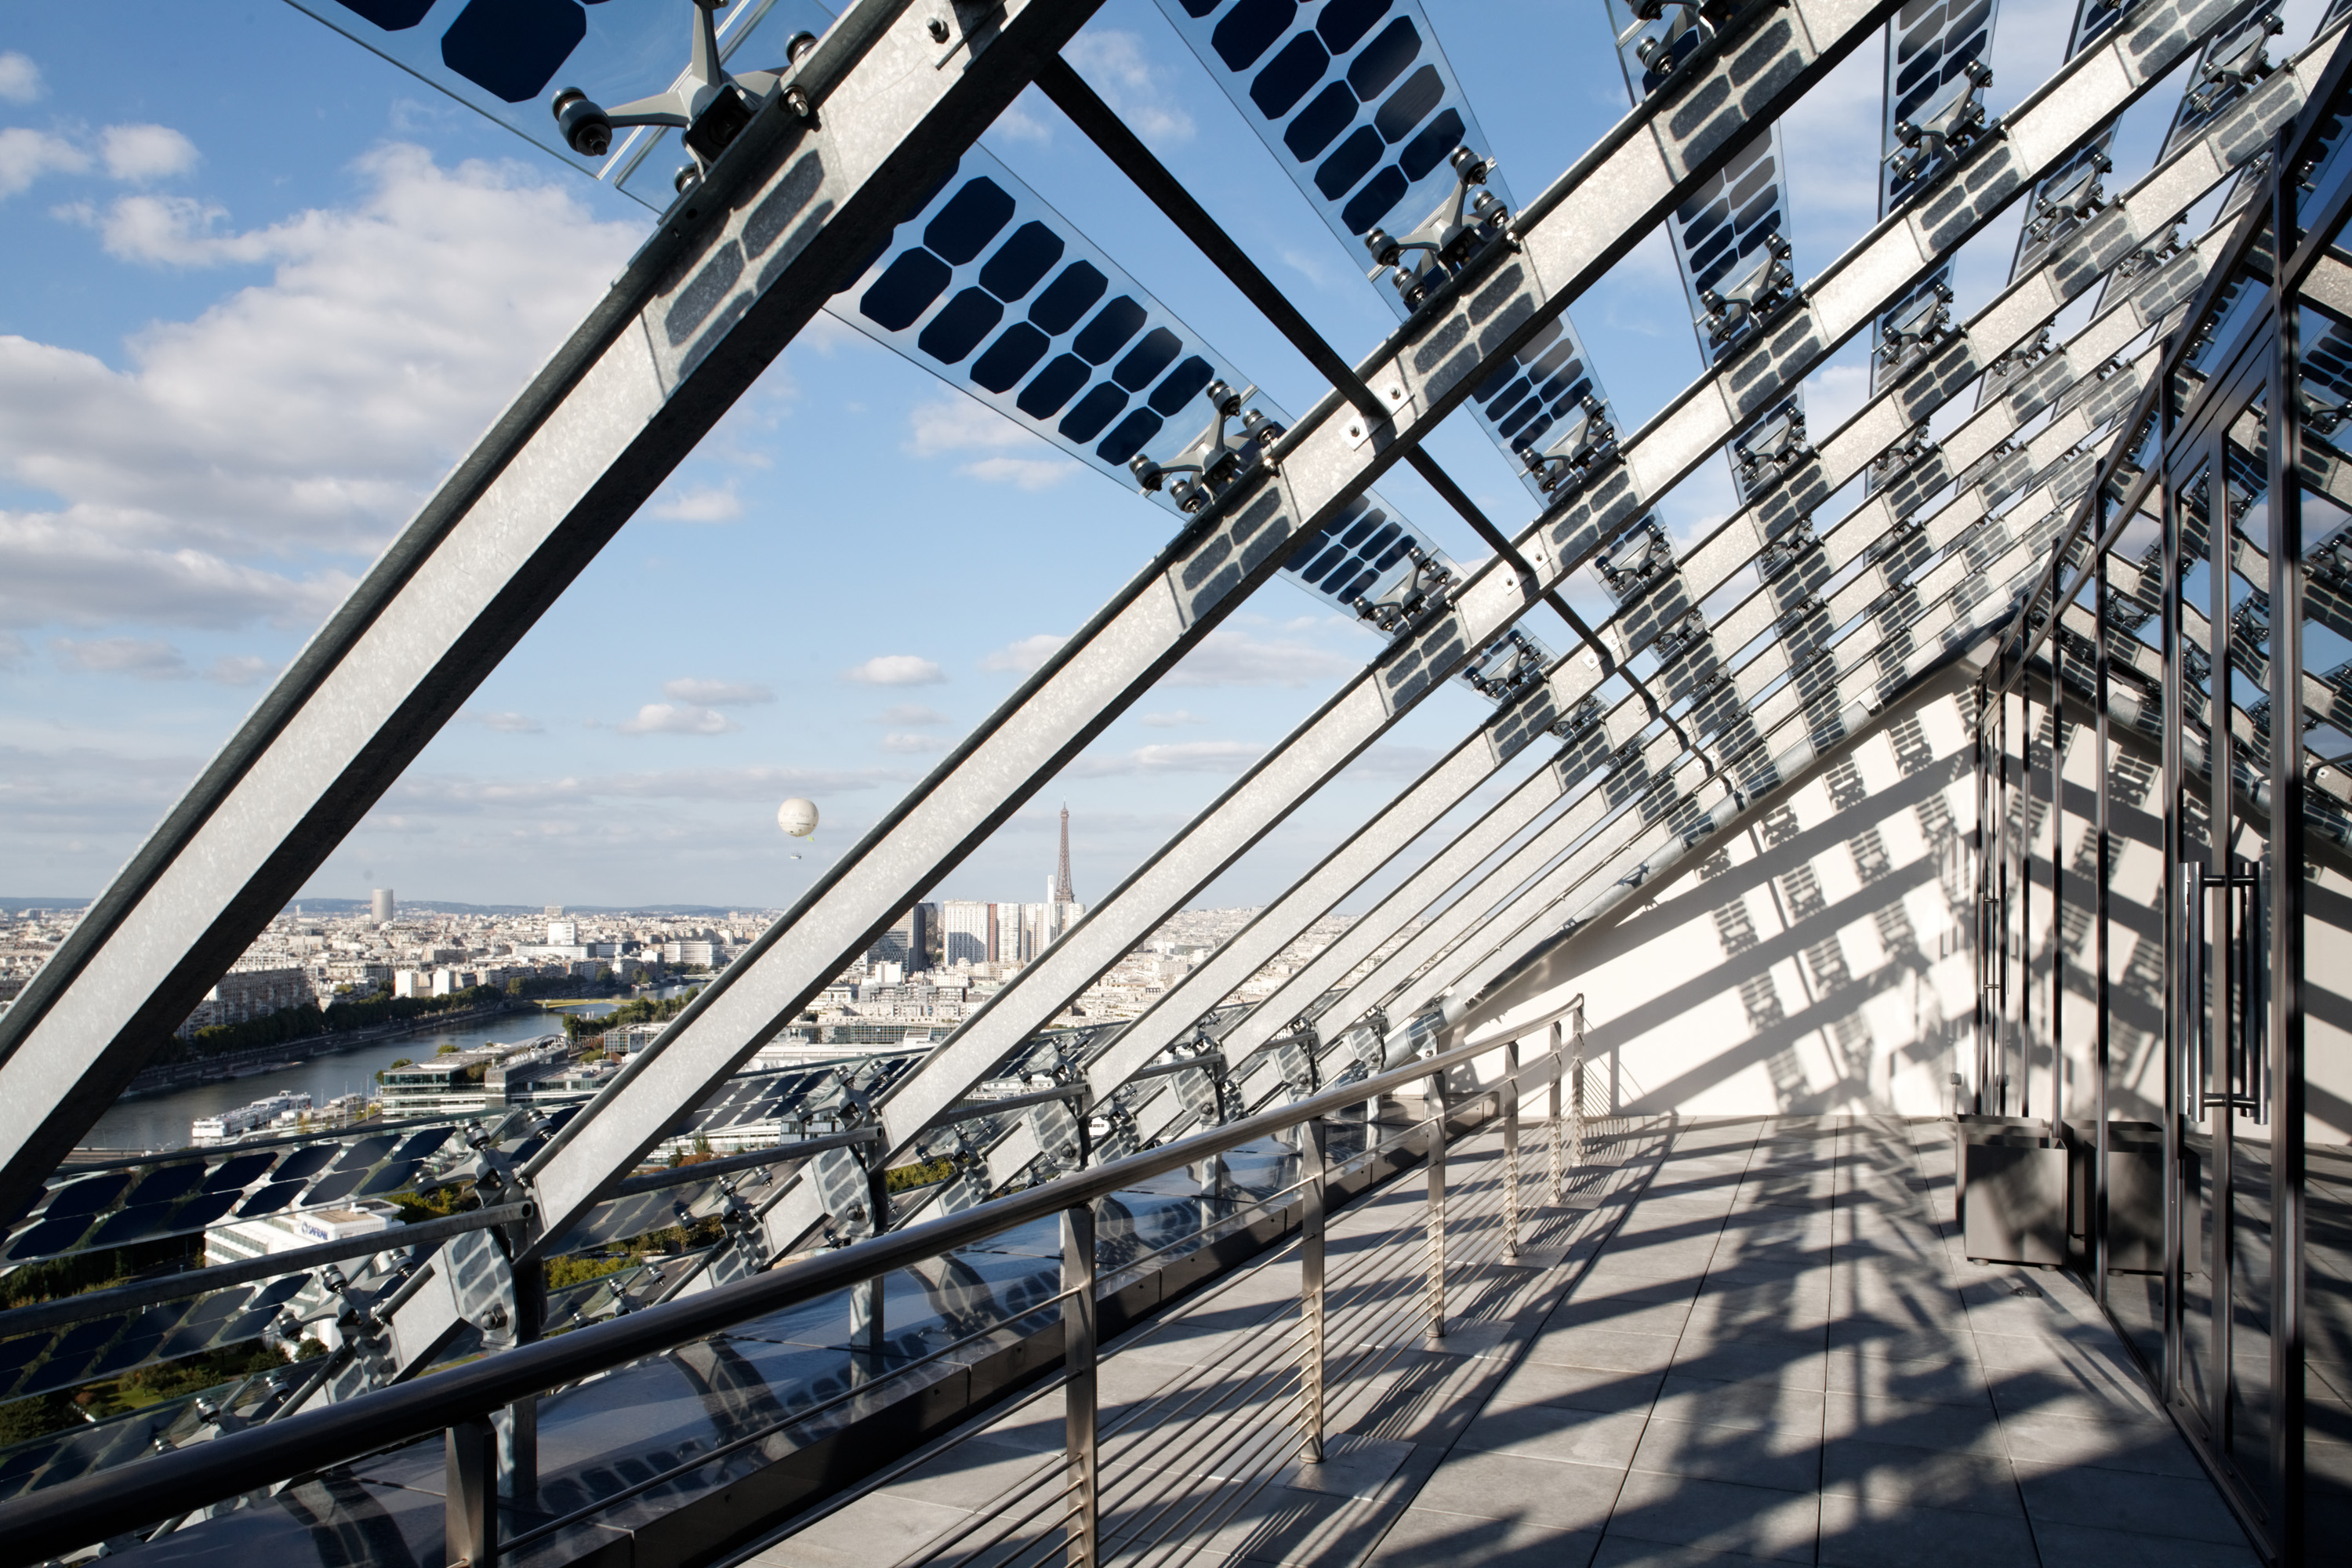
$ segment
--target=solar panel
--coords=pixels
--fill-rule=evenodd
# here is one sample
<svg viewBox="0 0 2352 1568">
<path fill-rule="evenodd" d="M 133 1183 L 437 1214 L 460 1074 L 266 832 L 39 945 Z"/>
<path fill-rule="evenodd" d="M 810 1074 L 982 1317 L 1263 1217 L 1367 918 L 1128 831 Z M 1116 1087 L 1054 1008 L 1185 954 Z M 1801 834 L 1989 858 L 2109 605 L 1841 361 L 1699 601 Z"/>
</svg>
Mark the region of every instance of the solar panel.
<svg viewBox="0 0 2352 1568">
<path fill-rule="evenodd" d="M 1377 231 L 1410 242 L 1458 197 L 1474 204 L 1480 195 L 1515 211 L 1507 184 L 1498 169 L 1486 168 L 1474 191 L 1462 190 L 1454 157 L 1458 148 L 1483 164 L 1491 149 L 1419 0 L 1341 0 L 1310 7 L 1279 0 L 1159 0 L 1160 9 L 1333 233 L 1401 321 L 1413 308 L 1405 281 L 1422 263 L 1414 251 L 1382 263 L 1367 242 Z M 1590 397 L 1607 402 L 1572 322 L 1562 314 L 1473 393 L 1471 414 L 1522 470 Z M 1546 499 L 1534 476 L 1522 474 L 1532 494 Z"/>
<path fill-rule="evenodd" d="M 457 1122 L 405 1134 L 359 1132 L 283 1147 L 189 1155 L 55 1182 L 36 1208 L 9 1230 L 0 1262 L 16 1264 L 87 1248 L 111 1247 L 201 1231 L 214 1225 L 310 1208 L 402 1189 L 427 1177 L 429 1158 L 450 1145 L 459 1128 Z"/>
<path fill-rule="evenodd" d="M 1934 122 L 1939 110 L 1968 92 L 1971 68 L 1984 70 L 1987 79 L 1998 0 L 1950 0 L 1947 4 L 1905 6 L 1890 23 L 1882 110 L 1882 160 L 1879 166 L 1881 215 L 1888 213 L 1933 184 L 1948 166 L 1940 157 L 1911 157 L 1920 141 L 1915 127 Z M 1874 394 L 1900 368 L 1900 358 L 1888 353 L 1890 331 L 1919 300 L 1938 290 L 1950 299 L 1950 263 L 1947 260 L 1901 294 L 1873 322 L 1872 388 Z"/>
<path fill-rule="evenodd" d="M 675 133 L 646 128 L 623 133 L 603 158 L 583 158 L 564 144 L 548 103 L 559 86 L 578 83 L 607 105 L 658 94 L 673 86 L 688 56 L 689 11 L 685 5 L 602 4 L 595 0 L 289 0 L 290 4 L 572 165 L 608 180 L 659 210 L 671 200 L 672 160 L 658 154 Z M 798 31 L 822 32 L 833 16 L 812 0 L 745 0 L 719 17 L 720 53 L 735 70 L 772 69 L 784 63 L 786 42 Z"/>
<path fill-rule="evenodd" d="M 60 1391 L 92 1380 L 118 1376 L 142 1366 L 209 1352 L 257 1339 L 310 1279 L 306 1272 L 252 1286 L 240 1286 L 134 1311 L 121 1312 L 44 1332 L 0 1341 L 0 1403 Z"/>
</svg>

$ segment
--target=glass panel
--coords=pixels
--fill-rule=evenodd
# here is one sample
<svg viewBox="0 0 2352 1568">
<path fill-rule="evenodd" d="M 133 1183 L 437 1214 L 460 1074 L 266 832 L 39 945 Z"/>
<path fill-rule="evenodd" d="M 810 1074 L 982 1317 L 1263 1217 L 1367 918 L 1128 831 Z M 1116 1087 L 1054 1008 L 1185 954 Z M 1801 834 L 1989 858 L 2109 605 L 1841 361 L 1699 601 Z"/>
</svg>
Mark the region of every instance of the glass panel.
<svg viewBox="0 0 2352 1568">
<path fill-rule="evenodd" d="M 2231 1370 L 2227 1432 L 2229 1458 L 2257 1500 L 2273 1501 L 2276 1473 L 2271 1452 L 2273 1419 L 2271 1089 L 2266 1072 L 2267 882 L 2231 886 L 2211 917 L 2230 924 L 2221 950 L 2232 959 L 2213 978 L 2222 1027 L 2214 1079 L 2229 1097 L 2230 1195 L 2227 1235 L 2231 1302 L 2227 1334 Z M 2225 430 L 2222 440 L 2228 513 L 2225 600 L 2227 648 L 2225 755 L 2231 760 L 2232 871 L 2256 877 L 2269 863 L 2270 824 L 2264 809 L 2270 764 L 2270 736 L 2269 448 L 2265 398 L 2258 396 Z"/>
<path fill-rule="evenodd" d="M 2315 1544 L 2352 1540 L 2352 816 L 2346 805 L 2347 769 L 2352 769 L 2352 325 L 2306 304 L 2299 312 L 2299 371 L 2294 400 L 2299 426 L 2298 503 L 2303 604 L 2294 659 L 2300 671 L 2304 792 L 2299 1006 L 2287 1019 L 2289 1048 L 2299 1026 L 2305 1091 L 2304 1257 L 2305 1539 Z M 2314 277 L 2312 295 L 2324 295 L 2325 277 Z"/>
<path fill-rule="evenodd" d="M 2176 1045 L 2182 1087 L 2180 1176 L 2182 1190 L 2179 1394 L 2216 1427 L 2220 1412 L 2214 1344 L 2213 1279 L 2217 1271 L 2214 1138 L 2203 1094 L 2209 1030 L 2210 934 L 2205 918 L 2210 900 L 2191 896 L 2188 868 L 2210 861 L 2210 723 L 2212 686 L 2210 550 L 2212 474 L 2202 463 L 2177 486 L 2170 501 L 2176 568 L 2168 607 L 2178 662 L 2170 721 L 2179 746 L 2179 775 L 2176 809 L 2173 910 L 2179 956 L 2170 968 L 2176 992 Z"/>
<path fill-rule="evenodd" d="M 2164 545 L 2158 500 L 2152 497 L 2128 520 L 2108 558 L 2105 618 L 2109 747 L 2105 762 L 2109 840 L 2106 871 L 2107 1078 L 2107 1301 L 2148 1366 L 2164 1364 L 2163 1262 L 2166 968 L 2162 922 L 2167 847 L 2163 815 L 2164 711 L 2162 585 Z"/>
</svg>

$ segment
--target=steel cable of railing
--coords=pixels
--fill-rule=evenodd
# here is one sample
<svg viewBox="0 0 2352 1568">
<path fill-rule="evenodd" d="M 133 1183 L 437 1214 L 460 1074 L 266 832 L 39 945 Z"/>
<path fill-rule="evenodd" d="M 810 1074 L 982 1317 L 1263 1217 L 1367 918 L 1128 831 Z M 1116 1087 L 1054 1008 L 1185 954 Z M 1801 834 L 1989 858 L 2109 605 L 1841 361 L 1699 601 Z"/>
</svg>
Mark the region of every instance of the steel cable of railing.
<svg viewBox="0 0 2352 1568">
<path fill-rule="evenodd" d="M 1296 1363 L 1267 1366 L 1285 1348 L 1277 1337 L 1263 1351 L 1170 1410 L 1142 1404 L 1118 1425 L 1122 1432 L 1150 1418 L 1155 1426 L 1183 1419 L 1192 1426 L 1181 1447 L 1155 1450 L 1150 1468 L 1102 1496 L 1105 1512 L 1129 1512 L 1158 1506 L 1161 1512 L 1122 1530 L 1121 1552 L 1147 1551 L 1179 1533 L 1197 1533 L 1199 1513 L 1218 1504 L 1223 1494 L 1189 1495 L 1201 1478 L 1188 1461 L 1231 1440 L 1231 1424 L 1282 1401 L 1285 1382 L 1297 1373 Z M 1380 1279 L 1357 1294 L 1363 1314 L 1346 1319 L 1334 1310 L 1336 1334 L 1363 1346 L 1348 1363 L 1326 1370 L 1329 1382 L 1342 1384 L 1379 1373 L 1391 1361 L 1421 1349 L 1420 1336 L 1397 1337 L 1395 1329 L 1423 1317 L 1409 1282 Z M 1300 1439 L 1282 1425 L 1256 1420 L 1249 1424 L 1238 1447 L 1213 1456 L 1217 1475 L 1251 1476 Z M 942 1547 L 971 1543 L 952 1563 L 972 1563 L 1039 1518 L 1053 1499 L 1010 1518 L 997 1514 L 985 1539 L 970 1542 L 970 1530 L 926 1544 L 915 1560 L 939 1561 Z M 1054 1542 L 1045 1536 L 997 1561 L 1012 1568 L 1049 1554 Z M 1406 1217 L 1389 1226 L 1382 1239 L 1392 1244 L 1421 1221 Z M 1352 1273 L 1377 1267 L 1381 1247 L 1366 1247 Z M 1482 1190 L 1496 1190 L 1500 1179 L 1482 1184 Z"/>
<path fill-rule="evenodd" d="M 1287 1375 L 1295 1377 L 1302 1429 L 1297 1451 L 1310 1461 L 1320 1458 L 1322 1375 L 1345 1383 L 1374 1356 L 1387 1362 L 1418 1346 L 1402 1342 L 1382 1344 L 1397 1321 L 1412 1319 L 1411 1291 L 1392 1280 L 1379 1281 L 1388 1289 L 1387 1321 L 1349 1328 L 1347 1336 L 1364 1347 L 1346 1369 L 1328 1373 L 1318 1360 L 1301 1360 L 1269 1369 L 1265 1363 L 1282 1348 L 1277 1339 L 1271 1351 L 1243 1364 L 1244 1384 L 1234 1389 L 1230 1373 L 1219 1383 L 1196 1392 L 1172 1414 L 1195 1421 L 1189 1441 L 1174 1451 L 1158 1450 L 1149 1474 L 1107 1501 L 1133 1506 L 1160 1503 L 1159 1516 L 1123 1531 L 1122 1551 L 1148 1551 L 1191 1525 L 1203 1509 L 1215 1509 L 1223 1494 L 1213 1491 L 1185 1503 L 1185 1497 L 1165 1498 L 1172 1489 L 1187 1492 L 1195 1480 L 1185 1463 L 1205 1445 L 1225 1442 L 1226 1428 L 1190 1414 L 1202 1399 L 1213 1394 L 1207 1415 L 1229 1403 L 1229 1415 L 1239 1415 L 1266 1402 L 1257 1397 Z M 1497 1261 L 1511 1262 L 1517 1233 L 1513 1222 L 1517 1171 L 1509 1152 L 1516 1144 L 1516 1092 L 1521 1076 L 1514 1058 L 1517 1035 L 1504 1043 L 1507 1072 L 1494 1084 L 1482 1086 L 1480 1094 L 1496 1099 L 1506 1148 L 1494 1179 L 1465 1191 L 1500 1191 L 1505 1220 Z M 943 1548 L 971 1542 L 957 1563 L 974 1563 L 1043 1514 L 1054 1500 L 1050 1499 L 1009 1518 L 1001 1509 L 988 1521 L 995 1526 L 979 1542 L 970 1542 L 982 1522 L 926 1543 L 918 1555 L 935 1562 Z M 1251 1427 L 1240 1448 L 1215 1460 L 1218 1474 L 1249 1474 L 1287 1440 L 1281 1428 L 1262 1423 Z M 1548 1079 L 1556 1091 L 1562 1079 L 1558 1019 L 1577 1016 L 1576 1048 L 1581 1053 L 1580 998 L 1536 1026 L 1549 1036 Z M 996 1562 L 1012 1568 L 1041 1552 L 1049 1556 L 1053 1542 L 1049 1536 Z M 1315 1280 L 1314 1259 L 1302 1256 L 1302 1305 L 1312 1304 Z M 1150 1415 L 1164 1421 L 1171 1413 L 1146 1404 L 1118 1425 L 1122 1428 Z M 1302 1309 L 1300 1339 L 1311 1346 L 1318 1338 L 1311 1311 Z M 1410 1139 L 1422 1127 L 1436 1127 L 1438 1112 L 1404 1130 L 1401 1137 Z M 1391 1243 L 1403 1233 L 1405 1224 L 1389 1227 Z M 1147 1531 L 1157 1532 L 1146 1542 L 1138 1539 Z M 1299 1251 L 1309 1250 L 1303 1236 Z M 1228 1500 L 1237 1509 L 1242 1498 Z"/>
<path fill-rule="evenodd" d="M 930 1220 L 640 1312 L 507 1351 L 419 1381 L 142 1459 L 133 1466 L 70 1480 L 0 1504 L 0 1561 L 37 1562 L 136 1526 L 181 1516 L 295 1474 L 310 1474 L 443 1430 L 450 1468 L 448 1539 L 497 1550 L 488 1542 L 495 1489 L 478 1473 L 493 1449 L 478 1439 L 490 1412 L 521 1396 L 586 1377 L 844 1289 L 1051 1215 L 1084 1210 L 1090 1222 L 1095 1201 L 1196 1160 L 1223 1153 L 1449 1069 L 1465 1067 L 1498 1047 L 1499 1037 L 1440 1049 L 1428 1058 L 1088 1171 L 1077 1172 L 958 1214 Z M 1093 1474 L 1095 1454 L 1073 1457 L 1073 1473 Z M 1073 1544 L 1083 1561 L 1093 1562 L 1094 1542 Z"/>
</svg>

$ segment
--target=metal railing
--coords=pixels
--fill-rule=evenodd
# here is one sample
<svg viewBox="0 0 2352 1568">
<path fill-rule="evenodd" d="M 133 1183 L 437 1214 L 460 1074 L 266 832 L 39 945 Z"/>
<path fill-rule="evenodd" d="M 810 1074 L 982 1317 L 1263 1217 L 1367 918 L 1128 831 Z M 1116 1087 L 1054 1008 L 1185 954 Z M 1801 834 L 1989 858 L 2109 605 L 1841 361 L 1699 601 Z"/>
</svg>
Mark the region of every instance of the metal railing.
<svg viewBox="0 0 2352 1568">
<path fill-rule="evenodd" d="M 1326 1199 L 1332 1179 L 1323 1119 L 1423 1081 L 1424 1111 L 1399 1138 L 1425 1131 L 1431 1191 L 1429 1339 L 1444 1337 L 1444 1173 L 1448 1073 L 1501 1049 L 1503 1073 L 1472 1087 L 1468 1099 L 1491 1099 L 1504 1126 L 1507 1257 L 1516 1257 L 1520 1219 L 1519 1104 L 1522 1080 L 1532 1071 L 1549 1086 L 1552 1199 L 1564 1197 L 1567 1172 L 1582 1165 L 1582 996 L 1541 1017 L 1472 1041 L 1459 1022 L 1439 1034 L 1440 1048 L 1425 1058 L 1135 1155 L 671 1301 L 324 1407 L 166 1452 L 0 1502 L 0 1563 L 35 1563 L 142 1525 L 181 1518 L 261 1488 L 445 1434 L 446 1561 L 487 1568 L 499 1556 L 624 1500 L 611 1496 L 500 1545 L 496 1537 L 498 1479 L 494 1414 L 510 1404 L 847 1289 L 1044 1218 L 1059 1217 L 1062 1243 L 1061 1289 L 1022 1309 L 1009 1322 L 1060 1307 L 1066 1413 L 1066 1558 L 1074 1568 L 1100 1563 L 1096 1406 L 1098 1290 L 1094 1205 L 1123 1188 L 1297 1128 L 1300 1178 L 1243 1206 L 1259 1212 L 1298 1194 L 1302 1290 L 1298 1449 L 1310 1463 L 1322 1458 Z M 1544 1041 L 1539 1063 L 1521 1066 L 1521 1046 L 1533 1036 Z M 1397 1139 L 1375 1144 L 1369 1118 L 1364 1161 L 1394 1148 Z M 957 1347 L 950 1346 L 889 1373 L 895 1377 Z M 782 1425 L 803 1421 L 820 1406 L 793 1411 Z M 1563 1127 L 1563 1086 L 1575 1110 Z M 719 1456 L 706 1453 L 685 1468 L 699 1468 Z"/>
</svg>

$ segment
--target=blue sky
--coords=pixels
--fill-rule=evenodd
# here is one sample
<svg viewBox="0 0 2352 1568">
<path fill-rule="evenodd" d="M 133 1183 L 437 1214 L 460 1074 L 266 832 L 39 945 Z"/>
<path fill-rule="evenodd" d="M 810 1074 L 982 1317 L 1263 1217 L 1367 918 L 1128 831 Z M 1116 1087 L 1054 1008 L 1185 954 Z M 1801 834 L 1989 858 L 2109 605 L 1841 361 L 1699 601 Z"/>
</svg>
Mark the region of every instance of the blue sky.
<svg viewBox="0 0 2352 1568">
<path fill-rule="evenodd" d="M 648 211 L 278 0 L 201 5 L 122 0 L 108 7 L 14 6 L 0 27 L 0 895 L 89 896 L 101 888 L 376 552 L 593 301 L 649 226 Z M 381 883 L 408 895 L 488 902 L 784 904 L 1012 689 L 1040 647 L 1081 622 L 1172 532 L 1170 516 L 836 321 L 821 318 L 540 624 L 305 890 L 352 898 Z M 1378 643 L 1304 593 L 1276 583 L 950 877 L 936 896 L 1035 900 L 1052 866 L 1055 808 L 1068 802 L 1079 894 L 1096 900 L 1361 667 Z M 1393 324 L 1360 272 L 1148 0 L 1109 0 L 1070 57 L 1345 353 L 1361 355 Z M 1521 200 L 1542 189 L 1625 110 L 1601 0 L 1428 0 L 1433 22 Z M 1033 91 L 986 140 L 994 153 L 1283 404 L 1303 410 L 1321 389 L 1304 362 Z M 1880 50 L 1870 46 L 1784 126 L 1799 275 L 1820 270 L 1874 219 Z M 1456 689 L 1437 695 L 1198 900 L 1255 903 L 1273 896 L 1478 721 L 1484 704 Z M 1655 235 L 1572 310 L 1626 426 L 1662 408 L 1700 369 L 1667 246 Z M 2070 7 L 2010 3 L 1996 35 L 1994 107 L 2016 100 L 2056 65 Z M 1431 447 L 1495 519 L 1516 531 L 1533 513 L 1521 486 L 1474 426 L 1457 417 Z M 1381 492 L 1465 564 L 1484 553 L 1428 489 L 1400 469 Z M 1715 463 L 1666 500 L 1663 515 L 1687 540 L 1730 510 L 1728 476 Z M 2016 227 L 2003 219 L 1962 259 L 1959 309 L 1978 306 L 2003 281 Z M 1817 433 L 1858 405 L 1864 354 L 1851 347 L 1807 386 Z M 2162 89 L 2127 126 L 2115 183 L 2137 174 L 2178 90 Z M 805 859 L 792 859 L 772 813 L 793 793 L 816 799 L 825 821 Z M 686 0 L 608 0 L 679 19 Z"/>
</svg>

